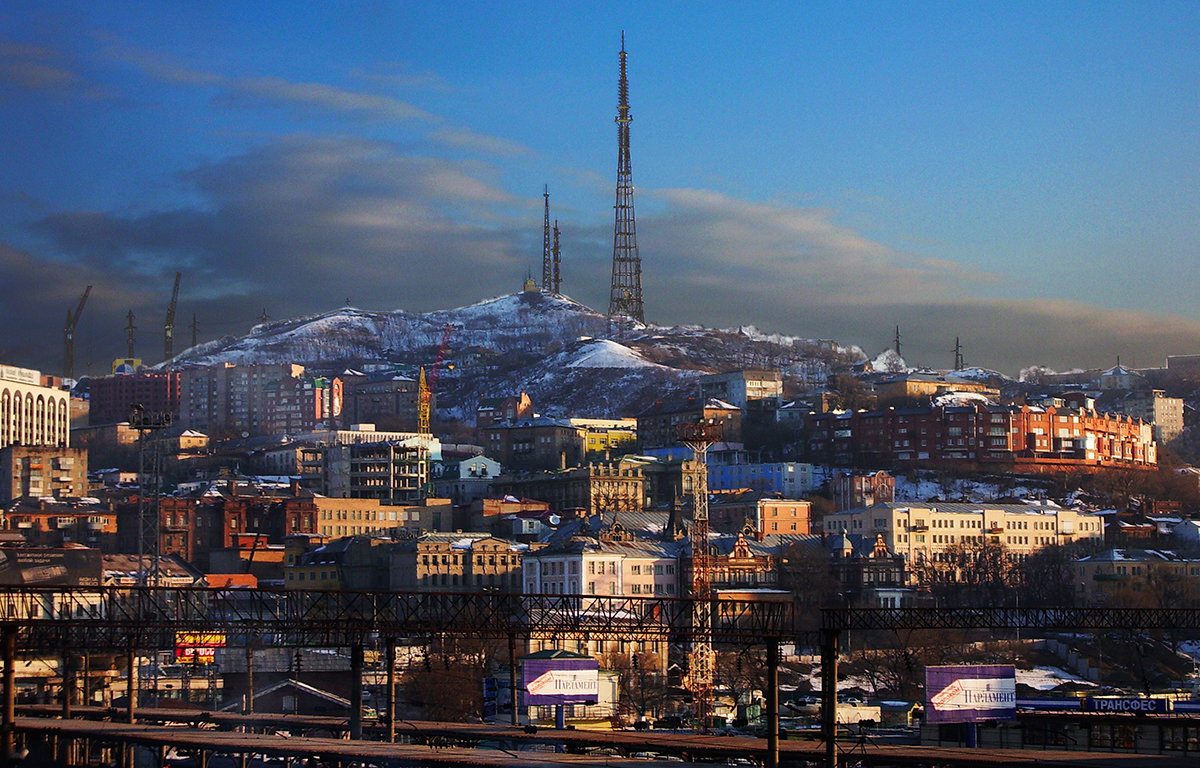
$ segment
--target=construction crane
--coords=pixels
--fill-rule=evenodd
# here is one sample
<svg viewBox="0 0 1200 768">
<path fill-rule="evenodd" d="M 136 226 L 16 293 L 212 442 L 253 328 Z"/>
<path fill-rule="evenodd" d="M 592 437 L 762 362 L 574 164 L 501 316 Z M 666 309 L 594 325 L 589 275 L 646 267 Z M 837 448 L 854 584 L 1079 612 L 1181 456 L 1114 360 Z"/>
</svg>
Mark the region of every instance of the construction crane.
<svg viewBox="0 0 1200 768">
<path fill-rule="evenodd" d="M 177 272 L 175 278 L 173 291 L 171 301 L 168 307 L 164 327 L 165 334 L 164 341 L 164 361 L 170 361 L 173 357 L 173 334 L 175 321 L 175 317 L 181 277 L 181 272 Z"/>
<path fill-rule="evenodd" d="M 418 434 L 431 435 L 431 411 L 432 401 L 440 368 L 443 362 L 453 328 L 453 324 L 447 323 L 444 328 L 441 342 L 427 380 L 425 367 L 420 368 L 418 387 Z"/>
<path fill-rule="evenodd" d="M 64 331 L 64 379 L 74 380 L 74 335 L 76 326 L 93 286 L 88 285 L 82 295 L 74 312 L 68 309 Z"/>
</svg>

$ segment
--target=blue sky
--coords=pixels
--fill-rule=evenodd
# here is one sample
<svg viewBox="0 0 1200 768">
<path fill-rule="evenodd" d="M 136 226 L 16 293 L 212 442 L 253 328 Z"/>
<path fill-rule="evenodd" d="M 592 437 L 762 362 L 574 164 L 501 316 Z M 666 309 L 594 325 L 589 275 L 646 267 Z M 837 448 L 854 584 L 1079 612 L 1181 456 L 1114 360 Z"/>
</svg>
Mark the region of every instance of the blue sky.
<svg viewBox="0 0 1200 768">
<path fill-rule="evenodd" d="M 607 307 L 616 160 L 616 82 L 621 32 L 626 34 L 632 115 L 632 161 L 647 320 L 660 324 L 741 325 L 883 350 L 899 325 L 910 365 L 951 366 L 955 336 L 962 339 L 966 362 L 1015 374 L 1024 366 L 1162 365 L 1166 355 L 1200 352 L 1195 259 L 1200 236 L 1200 7 L 1193 3 L 574 3 L 18 2 L 0 6 L 0 129 L 0 361 L 60 372 L 62 320 L 87 284 L 96 285 L 77 332 L 77 371 L 99 373 L 126 350 L 126 315 L 135 312 L 137 354 L 154 363 L 162 356 L 162 324 L 175 271 L 183 271 L 175 349 L 188 344 L 193 313 L 202 339 L 246 332 L 263 311 L 278 319 L 352 305 L 366 309 L 429 311 L 517 291 L 527 271 L 540 274 L 543 184 L 562 233 L 564 293 L 603 312 Z"/>
</svg>

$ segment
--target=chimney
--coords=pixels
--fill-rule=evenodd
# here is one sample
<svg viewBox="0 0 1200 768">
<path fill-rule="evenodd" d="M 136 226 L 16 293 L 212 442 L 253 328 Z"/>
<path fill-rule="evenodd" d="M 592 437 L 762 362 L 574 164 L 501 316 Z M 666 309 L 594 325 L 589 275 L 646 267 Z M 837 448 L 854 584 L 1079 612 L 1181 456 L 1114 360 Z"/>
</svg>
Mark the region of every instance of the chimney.
<svg viewBox="0 0 1200 768">
<path fill-rule="evenodd" d="M 290 489 L 292 497 L 298 497 L 300 494 L 300 483 L 298 478 L 291 478 L 290 483 Z"/>
</svg>

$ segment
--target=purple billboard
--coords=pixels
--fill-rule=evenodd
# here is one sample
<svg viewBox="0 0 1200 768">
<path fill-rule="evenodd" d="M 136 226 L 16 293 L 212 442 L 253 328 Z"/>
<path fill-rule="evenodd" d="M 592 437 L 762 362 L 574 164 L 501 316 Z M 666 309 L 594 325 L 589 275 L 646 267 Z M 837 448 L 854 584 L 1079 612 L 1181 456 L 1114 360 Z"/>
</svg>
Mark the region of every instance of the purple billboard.
<svg viewBox="0 0 1200 768">
<path fill-rule="evenodd" d="M 926 698 L 925 718 L 928 723 L 969 723 L 992 720 L 1013 720 L 1016 716 L 1015 666 L 1011 665 L 926 666 L 925 684 Z"/>
<path fill-rule="evenodd" d="M 598 663 L 594 658 L 580 657 L 554 658 L 527 658 L 522 659 L 522 688 L 525 706 L 595 703 L 599 694 Z"/>
<path fill-rule="evenodd" d="M 100 586 L 102 577 L 102 563 L 100 551 L 95 549 L 45 549 L 30 547 L 26 548 L 0 548 L 0 586 L 55 586 L 78 587 Z"/>
</svg>

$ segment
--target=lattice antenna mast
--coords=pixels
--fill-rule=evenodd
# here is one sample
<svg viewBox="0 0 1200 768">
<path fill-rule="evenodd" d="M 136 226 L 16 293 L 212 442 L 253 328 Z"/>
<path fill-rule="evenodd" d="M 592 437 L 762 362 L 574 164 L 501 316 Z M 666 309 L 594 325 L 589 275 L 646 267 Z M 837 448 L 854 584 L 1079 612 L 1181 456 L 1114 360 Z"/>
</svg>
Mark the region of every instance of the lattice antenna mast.
<svg viewBox="0 0 1200 768">
<path fill-rule="evenodd" d="M 615 213 L 612 277 L 608 318 L 626 317 L 641 323 L 645 323 L 641 282 L 641 264 L 637 244 L 630 151 L 630 124 L 632 120 L 629 105 L 624 36 L 622 31 L 618 113 L 615 119 L 618 126 L 618 162 Z"/>
<path fill-rule="evenodd" d="M 692 499 L 693 517 L 689 534 L 692 552 L 691 595 L 693 602 L 693 633 L 688 655 L 688 670 L 687 687 L 693 692 L 695 712 L 701 729 L 707 728 L 712 713 L 714 666 L 714 653 L 712 643 L 712 581 L 713 559 L 709 543 L 707 454 L 710 446 L 721 440 L 723 429 L 720 423 L 702 421 L 698 423 L 679 425 L 679 440 L 693 451 L 693 461 L 685 465 L 685 493 L 689 490 Z"/>
<path fill-rule="evenodd" d="M 548 186 L 544 186 L 544 193 L 545 206 L 544 211 L 543 250 L 542 276 L 541 287 L 542 292 L 552 292 L 553 278 L 553 264 L 551 238 L 551 230 Z"/>
<path fill-rule="evenodd" d="M 560 232 L 557 220 L 555 220 L 553 227 L 552 262 L 553 262 L 552 289 L 554 294 L 561 294 L 560 255 Z"/>
<path fill-rule="evenodd" d="M 127 317 L 127 327 L 126 325 L 128 352 L 127 357 L 132 359 L 134 356 L 134 332 L 136 328 L 134 322 L 135 316 L 132 310 L 129 310 Z"/>
<path fill-rule="evenodd" d="M 955 346 L 955 355 L 954 370 L 959 371 L 963 370 L 965 367 L 965 362 L 963 357 L 962 348 L 959 337 L 956 337 Z"/>
</svg>

